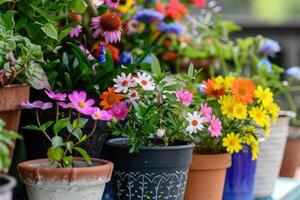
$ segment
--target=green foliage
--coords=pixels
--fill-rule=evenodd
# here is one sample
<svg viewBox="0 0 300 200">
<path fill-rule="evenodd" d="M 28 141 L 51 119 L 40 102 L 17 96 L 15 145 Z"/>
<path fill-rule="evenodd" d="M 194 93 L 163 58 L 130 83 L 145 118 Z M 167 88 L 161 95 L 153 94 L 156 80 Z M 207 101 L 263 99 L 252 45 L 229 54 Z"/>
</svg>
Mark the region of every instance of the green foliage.
<svg viewBox="0 0 300 200">
<path fill-rule="evenodd" d="M 11 163 L 10 156 L 10 148 L 13 148 L 15 139 L 19 139 L 22 137 L 13 131 L 11 131 L 4 129 L 5 123 L 4 121 L 0 119 L 0 172 L 6 171 L 9 167 Z"/>
</svg>

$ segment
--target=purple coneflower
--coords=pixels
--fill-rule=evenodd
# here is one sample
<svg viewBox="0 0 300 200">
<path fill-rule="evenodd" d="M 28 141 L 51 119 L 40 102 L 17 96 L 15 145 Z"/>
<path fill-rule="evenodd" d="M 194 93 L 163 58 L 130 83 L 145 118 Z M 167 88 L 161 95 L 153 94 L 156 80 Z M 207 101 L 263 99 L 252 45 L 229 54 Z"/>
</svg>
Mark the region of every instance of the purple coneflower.
<svg viewBox="0 0 300 200">
<path fill-rule="evenodd" d="M 71 38 L 76 37 L 80 36 L 79 35 L 82 31 L 82 26 L 80 25 L 76 25 L 78 26 L 73 27 L 70 32 L 69 34 Z"/>
</svg>

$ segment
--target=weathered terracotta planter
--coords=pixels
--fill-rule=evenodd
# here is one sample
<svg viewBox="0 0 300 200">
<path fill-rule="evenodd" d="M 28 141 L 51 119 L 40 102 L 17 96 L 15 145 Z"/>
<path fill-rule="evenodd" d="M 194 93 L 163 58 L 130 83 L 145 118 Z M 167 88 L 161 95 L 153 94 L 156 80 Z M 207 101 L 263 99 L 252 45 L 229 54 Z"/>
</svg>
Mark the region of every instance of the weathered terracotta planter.
<svg viewBox="0 0 300 200">
<path fill-rule="evenodd" d="M 185 200 L 221 200 L 222 198 L 223 192 L 226 173 L 227 168 L 231 166 L 231 154 L 227 153 L 223 154 L 207 155 L 193 154 L 192 163 L 190 167 L 186 191 L 185 196 Z"/>
<path fill-rule="evenodd" d="M 15 179 L 13 177 L 5 175 L 0 174 L 0 200 L 12 200 L 12 189 L 15 187 L 16 183 Z"/>
<path fill-rule="evenodd" d="M 289 131 L 289 137 L 286 144 L 283 161 L 282 162 L 280 173 L 280 176 L 285 177 L 294 177 L 296 170 L 300 163 L 300 136 L 299 138 L 300 132 L 300 127 L 296 127 L 290 126 Z"/>
<path fill-rule="evenodd" d="M 91 168 L 82 158 L 75 158 L 75 168 L 54 168 L 49 166 L 48 159 L 41 159 L 23 162 L 18 165 L 18 168 L 21 180 L 26 184 L 26 189 L 28 194 L 29 200 L 40 200 L 44 199 L 51 200 L 101 200 L 105 186 L 105 185 L 111 178 L 113 167 L 113 163 L 104 160 L 96 159 L 92 159 L 92 164 Z"/>
</svg>

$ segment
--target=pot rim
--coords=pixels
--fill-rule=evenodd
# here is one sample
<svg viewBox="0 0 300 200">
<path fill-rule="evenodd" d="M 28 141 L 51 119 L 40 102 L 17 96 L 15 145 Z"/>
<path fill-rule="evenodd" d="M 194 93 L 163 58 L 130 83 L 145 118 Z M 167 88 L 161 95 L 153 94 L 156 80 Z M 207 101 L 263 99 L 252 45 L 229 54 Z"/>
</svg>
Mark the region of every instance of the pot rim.
<svg viewBox="0 0 300 200">
<path fill-rule="evenodd" d="M 283 117 L 294 118 L 296 117 L 296 113 L 292 111 L 286 110 L 280 110 L 279 113 L 279 117 Z"/>
<path fill-rule="evenodd" d="M 232 157 L 230 153 L 210 154 L 201 154 L 193 153 L 193 159 L 190 168 L 190 170 L 216 170 L 229 168 L 231 165 L 231 157 Z"/>
<path fill-rule="evenodd" d="M 6 179 L 9 182 L 4 184 L 5 185 L 0 185 L 0 193 L 5 192 L 6 192 L 13 189 L 16 185 L 16 181 L 15 178 L 12 177 L 4 174 L 0 174 L 0 178 Z"/>
<path fill-rule="evenodd" d="M 4 87 L 0 87 L 0 89 L 7 88 L 8 89 L 9 88 L 24 87 L 30 87 L 28 84 L 24 83 L 20 84 L 14 84 L 4 85 Z"/>
<path fill-rule="evenodd" d="M 196 145 L 193 143 L 188 143 L 188 144 L 173 146 L 155 146 L 151 147 L 143 146 L 139 149 L 141 150 L 151 151 L 168 150 L 174 150 L 189 149 L 194 147 Z M 114 138 L 107 141 L 106 144 L 113 147 L 116 147 L 128 149 L 129 147 L 129 145 L 124 143 L 129 139 L 125 138 Z M 120 141 L 123 140 L 121 143 L 116 143 Z"/>
</svg>

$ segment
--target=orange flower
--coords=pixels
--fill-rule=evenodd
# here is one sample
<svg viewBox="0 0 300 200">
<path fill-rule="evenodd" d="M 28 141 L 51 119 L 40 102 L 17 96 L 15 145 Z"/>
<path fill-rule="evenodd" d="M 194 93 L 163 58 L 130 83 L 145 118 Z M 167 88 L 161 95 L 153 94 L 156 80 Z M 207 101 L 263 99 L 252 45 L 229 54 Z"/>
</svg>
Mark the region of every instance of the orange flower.
<svg viewBox="0 0 300 200">
<path fill-rule="evenodd" d="M 176 59 L 177 55 L 177 53 L 172 51 L 169 51 L 165 52 L 162 56 L 162 60 L 169 61 Z"/>
<path fill-rule="evenodd" d="M 254 96 L 255 90 L 255 86 L 253 82 L 249 79 L 243 78 L 239 78 L 234 80 L 231 88 L 232 92 L 233 95 L 236 100 L 244 104 L 247 104 L 252 103 Z"/>
<path fill-rule="evenodd" d="M 218 89 L 214 89 L 214 80 L 209 79 L 206 81 L 204 81 L 205 86 L 204 91 L 209 97 L 214 96 L 212 97 L 217 97 L 217 98 L 224 95 L 225 94 L 225 90 L 224 88 L 220 89 L 216 90 Z"/>
<path fill-rule="evenodd" d="M 168 6 L 164 7 L 164 6 L 159 0 L 156 4 L 156 10 L 162 13 L 167 17 L 178 20 L 182 18 L 182 14 L 184 16 L 188 14 L 188 11 L 186 7 L 177 0 L 171 0 Z"/>
<path fill-rule="evenodd" d="M 100 101 L 100 106 L 103 106 L 104 109 L 111 109 L 113 105 L 120 102 L 120 100 L 124 99 L 125 97 L 125 95 L 123 94 L 119 94 L 115 93 L 115 89 L 114 87 L 110 87 L 109 86 L 108 91 L 102 93 L 102 96 L 101 94 L 100 99 L 102 99 L 101 103 Z"/>
</svg>

